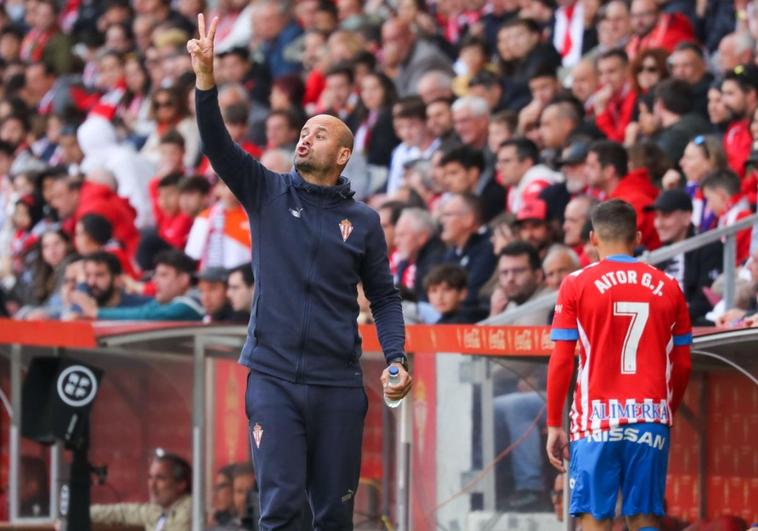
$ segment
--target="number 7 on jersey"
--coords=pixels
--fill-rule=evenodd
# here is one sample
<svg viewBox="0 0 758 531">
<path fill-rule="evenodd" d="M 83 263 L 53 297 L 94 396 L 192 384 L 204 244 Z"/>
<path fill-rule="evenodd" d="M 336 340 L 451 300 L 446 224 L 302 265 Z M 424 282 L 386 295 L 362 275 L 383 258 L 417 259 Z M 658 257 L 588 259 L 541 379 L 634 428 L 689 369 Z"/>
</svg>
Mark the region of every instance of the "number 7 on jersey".
<svg viewBox="0 0 758 531">
<path fill-rule="evenodd" d="M 645 302 L 638 302 L 618 301 L 614 303 L 613 312 L 613 316 L 632 317 L 626 333 L 622 349 L 621 358 L 621 374 L 636 374 L 637 370 L 637 352 L 642 334 L 649 317 L 649 303 Z"/>
</svg>

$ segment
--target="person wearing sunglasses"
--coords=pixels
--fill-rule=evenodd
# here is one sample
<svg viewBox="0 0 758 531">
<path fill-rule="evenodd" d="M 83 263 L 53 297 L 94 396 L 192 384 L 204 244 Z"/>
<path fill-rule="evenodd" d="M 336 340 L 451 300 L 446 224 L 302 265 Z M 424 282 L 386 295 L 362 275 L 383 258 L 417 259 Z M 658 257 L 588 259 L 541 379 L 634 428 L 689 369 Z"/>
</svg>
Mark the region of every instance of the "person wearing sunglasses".
<svg viewBox="0 0 758 531">
<path fill-rule="evenodd" d="M 648 93 L 661 81 L 669 77 L 669 73 L 666 67 L 668 53 L 664 50 L 660 48 L 644 49 L 631 63 L 630 67 L 632 76 L 631 80 L 634 91 L 639 95 Z"/>
<path fill-rule="evenodd" d="M 199 132 L 185 100 L 180 91 L 174 88 L 162 87 L 154 91 L 152 97 L 151 116 L 154 123 L 153 128 L 140 152 L 149 161 L 156 165 L 160 162 L 160 140 L 164 134 L 172 130 L 178 131 L 185 140 L 185 150 L 183 161 L 185 167 L 193 167 L 198 157 L 200 147 Z"/>
</svg>

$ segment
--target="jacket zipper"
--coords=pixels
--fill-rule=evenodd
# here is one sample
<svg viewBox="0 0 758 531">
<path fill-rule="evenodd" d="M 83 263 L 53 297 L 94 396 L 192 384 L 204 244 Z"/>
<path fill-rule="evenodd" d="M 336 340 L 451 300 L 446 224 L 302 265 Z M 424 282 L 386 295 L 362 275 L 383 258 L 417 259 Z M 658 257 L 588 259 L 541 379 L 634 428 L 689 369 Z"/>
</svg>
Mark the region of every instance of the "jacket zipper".
<svg viewBox="0 0 758 531">
<path fill-rule="evenodd" d="M 300 345 L 300 349 L 296 366 L 295 382 L 301 383 L 303 378 L 303 361 L 306 339 L 308 335 L 310 320 L 311 287 L 315 269 L 316 271 L 315 263 L 322 237 L 323 218 L 319 215 L 316 242 L 311 253 L 308 275 L 306 277 L 304 300 L 304 304 Z M 314 209 L 315 212 L 321 209 Z"/>
</svg>

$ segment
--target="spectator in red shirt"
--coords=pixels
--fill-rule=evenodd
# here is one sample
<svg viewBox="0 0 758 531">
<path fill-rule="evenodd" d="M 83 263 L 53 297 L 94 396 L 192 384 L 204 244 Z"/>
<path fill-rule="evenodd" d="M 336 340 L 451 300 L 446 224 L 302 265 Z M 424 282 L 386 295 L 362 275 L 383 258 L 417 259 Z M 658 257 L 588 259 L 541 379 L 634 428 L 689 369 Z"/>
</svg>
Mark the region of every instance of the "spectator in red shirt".
<svg viewBox="0 0 758 531">
<path fill-rule="evenodd" d="M 660 247 L 660 241 L 654 226 L 654 213 L 644 208 L 653 204 L 659 192 L 657 188 L 653 185 L 645 168 L 638 168 L 630 172 L 628 168 L 628 153 L 621 144 L 606 140 L 600 140 L 591 145 L 587 158 L 586 165 L 590 186 L 599 189 L 606 199 L 621 199 L 629 203 L 634 207 L 637 214 L 638 229 L 642 234 L 641 244 L 649 251 Z"/>
<path fill-rule="evenodd" d="M 113 228 L 113 236 L 123 245 L 128 256 L 133 256 L 140 236 L 135 226 L 136 213 L 127 200 L 118 196 L 112 189 L 105 185 L 89 181 L 80 181 L 63 174 L 55 175 L 51 189 L 51 197 L 50 204 L 57 212 L 59 217 L 62 221 L 62 227 L 69 235 L 73 235 L 76 224 L 85 214 L 96 213 L 101 215 L 110 222 Z"/>
<path fill-rule="evenodd" d="M 710 208 L 718 218 L 718 228 L 731 225 L 753 213 L 747 199 L 741 192 L 739 178 L 732 172 L 728 170 L 716 170 L 704 178 L 701 184 L 701 188 Z M 736 258 L 737 264 L 743 263 L 750 255 L 751 229 L 747 228 L 737 233 L 737 249 Z"/>
<path fill-rule="evenodd" d="M 729 166 L 738 176 L 745 177 L 745 163 L 750 153 L 753 141 L 749 127 L 749 121 L 758 107 L 758 66 L 752 65 L 739 65 L 724 76 L 721 89 L 723 103 L 732 115 L 732 119 L 724 136 L 724 148 Z"/>
<path fill-rule="evenodd" d="M 658 0 L 634 0 L 631 5 L 631 20 L 633 36 L 627 45 L 626 50 L 630 58 L 634 58 L 640 51 L 646 48 L 662 48 L 671 53 L 681 41 L 692 41 L 696 39 L 692 25 L 687 17 L 680 13 L 661 13 Z"/>
<path fill-rule="evenodd" d="M 611 140 L 621 143 L 624 139 L 624 133 L 627 125 L 631 122 L 636 104 L 637 97 L 630 85 L 628 73 L 628 58 L 625 52 L 619 49 L 612 49 L 602 54 L 597 61 L 601 88 L 595 94 L 593 100 L 596 126 Z"/>
<path fill-rule="evenodd" d="M 179 184 L 182 178 L 182 173 L 173 172 L 161 178 L 154 180 L 151 184 L 151 200 L 155 214 L 157 234 L 169 245 L 178 249 L 183 249 L 193 222 L 193 218 L 183 213 L 180 207 L 180 197 Z"/>
</svg>

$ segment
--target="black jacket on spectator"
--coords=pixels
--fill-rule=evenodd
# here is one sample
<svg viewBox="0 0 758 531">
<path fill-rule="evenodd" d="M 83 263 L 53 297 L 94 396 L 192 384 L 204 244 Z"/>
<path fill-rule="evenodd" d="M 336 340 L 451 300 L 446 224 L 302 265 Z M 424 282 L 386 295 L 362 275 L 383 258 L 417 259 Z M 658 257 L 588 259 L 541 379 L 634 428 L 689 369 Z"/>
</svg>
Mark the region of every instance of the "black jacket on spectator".
<svg viewBox="0 0 758 531">
<path fill-rule="evenodd" d="M 484 284 L 491 278 L 497 264 L 497 258 L 494 253 L 490 239 L 491 233 L 486 229 L 473 234 L 462 249 L 448 249 L 444 261 L 458 264 L 466 270 L 468 277 L 468 295 L 463 305 L 478 307 L 486 305 L 486 301 L 480 301 L 479 292 Z"/>
<path fill-rule="evenodd" d="M 711 124 L 697 113 L 691 113 L 682 116 L 680 120 L 675 124 L 661 130 L 656 136 L 654 141 L 666 155 L 671 163 L 677 166 L 689 141 L 698 135 L 707 134 L 711 131 Z"/>
<path fill-rule="evenodd" d="M 684 294 L 689 306 L 690 314 L 693 323 L 701 322 L 706 313 L 711 310 L 712 306 L 704 294 L 703 289 L 712 285 L 713 281 L 723 272 L 723 243 L 717 241 L 684 254 Z M 690 227 L 687 237 L 695 236 L 694 228 Z M 656 266 L 664 270 L 669 262 L 664 262 Z"/>
<path fill-rule="evenodd" d="M 707 97 L 710 87 L 714 80 L 714 76 L 710 72 L 706 72 L 701 79 L 701 80 L 691 86 L 694 104 L 693 111 L 707 120 L 709 117 L 707 108 L 708 104 L 708 99 Z"/>
<path fill-rule="evenodd" d="M 474 324 L 487 318 L 489 313 L 485 308 L 467 306 L 463 306 L 454 312 L 443 314 L 435 324 Z"/>
<path fill-rule="evenodd" d="M 211 322 L 217 322 L 247 324 L 250 318 L 250 312 L 246 311 L 235 311 L 228 302 L 219 310 L 211 316 Z"/>
<path fill-rule="evenodd" d="M 394 129 L 391 111 L 390 109 L 385 109 L 380 112 L 375 124 L 370 130 L 366 148 L 366 157 L 368 164 L 384 166 L 389 166 L 393 149 L 401 142 L 397 137 Z"/>
<path fill-rule="evenodd" d="M 694 28 L 699 41 L 705 44 L 705 46 L 710 53 L 716 51 L 722 38 L 735 30 L 735 17 L 734 2 L 719 0 L 707 0 L 707 4 L 703 18 L 696 18 L 696 22 Z"/>
<path fill-rule="evenodd" d="M 416 269 L 413 291 L 417 302 L 424 301 L 429 301 L 423 286 L 423 281 L 426 275 L 438 264 L 443 263 L 446 249 L 445 245 L 439 238 L 435 236 L 428 241 L 420 251 L 415 263 Z M 395 276 L 396 280 L 402 278 L 405 271 L 411 264 L 405 260 L 398 264 Z"/>
<path fill-rule="evenodd" d="M 565 208 L 572 198 L 572 196 L 568 190 L 565 182 L 560 182 L 549 186 L 540 192 L 539 198 L 544 200 L 547 206 L 547 214 L 549 220 L 555 220 L 562 225 L 564 220 L 564 216 Z"/>
<path fill-rule="evenodd" d="M 480 196 L 482 204 L 482 211 L 483 221 L 486 223 L 505 211 L 507 193 L 505 189 L 496 181 L 493 174 L 484 187 Z"/>
<path fill-rule="evenodd" d="M 503 103 L 506 108 L 518 111 L 531 101 L 531 95 L 528 84 L 530 77 L 540 69 L 544 67 L 550 67 L 556 71 L 561 66 L 562 58 L 552 45 L 543 43 L 538 45 L 522 60 L 512 65 L 511 69 L 503 75 Z"/>
</svg>

